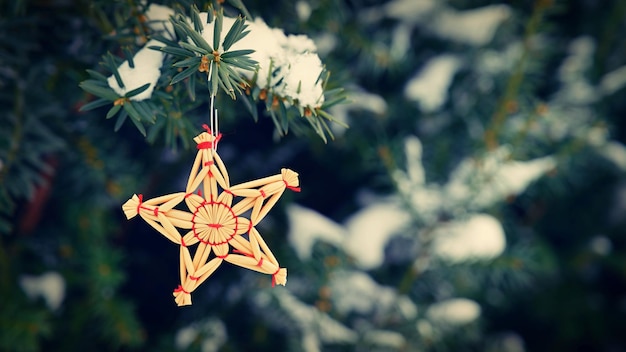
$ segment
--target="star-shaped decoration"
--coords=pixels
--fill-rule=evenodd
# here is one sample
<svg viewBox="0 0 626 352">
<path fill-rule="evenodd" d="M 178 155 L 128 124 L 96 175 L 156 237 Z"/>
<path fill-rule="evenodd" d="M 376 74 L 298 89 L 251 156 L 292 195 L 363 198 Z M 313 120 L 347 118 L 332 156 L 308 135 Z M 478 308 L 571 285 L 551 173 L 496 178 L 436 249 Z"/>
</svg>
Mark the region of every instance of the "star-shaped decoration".
<svg viewBox="0 0 626 352">
<path fill-rule="evenodd" d="M 292 170 L 283 168 L 279 174 L 231 186 L 226 167 L 215 149 L 221 135 L 214 136 L 206 126 L 207 130 L 194 138 L 198 151 L 188 181 L 185 192 L 174 193 L 143 201 L 142 195 L 133 195 L 122 207 L 127 219 L 139 216 L 168 239 L 180 246 L 180 284 L 173 294 L 178 306 L 191 305 L 191 293 L 215 271 L 224 261 L 272 276 L 272 287 L 276 284 L 286 285 L 287 269 L 282 268 L 255 227 L 267 214 L 287 188 L 299 192 L 299 183 L 298 174 Z M 173 208 L 184 201 L 189 211 L 184 211 Z M 198 244 L 192 256 L 189 247 Z M 241 215 L 251 209 L 249 219 Z M 182 236 L 178 229 L 187 230 Z M 240 199 L 233 205 L 234 198 Z"/>
</svg>

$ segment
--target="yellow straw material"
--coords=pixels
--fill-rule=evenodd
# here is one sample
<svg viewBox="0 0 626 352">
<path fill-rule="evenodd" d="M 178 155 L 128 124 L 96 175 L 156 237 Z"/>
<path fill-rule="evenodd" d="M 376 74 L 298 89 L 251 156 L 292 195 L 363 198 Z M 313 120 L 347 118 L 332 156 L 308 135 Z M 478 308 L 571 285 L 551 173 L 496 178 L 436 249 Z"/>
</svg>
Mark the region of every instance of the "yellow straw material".
<svg viewBox="0 0 626 352">
<path fill-rule="evenodd" d="M 180 285 L 174 290 L 173 295 L 178 306 L 191 305 L 191 293 L 215 271 L 224 261 L 272 276 L 272 284 L 286 285 L 287 270 L 281 267 L 255 226 L 264 218 L 286 189 L 300 191 L 298 173 L 288 169 L 282 169 L 280 174 L 259 179 L 232 186 L 225 165 L 214 148 L 222 135 L 215 136 L 206 131 L 194 138 L 198 151 L 192 167 L 185 191 L 159 197 L 144 201 L 142 195 L 134 195 L 121 206 L 126 218 L 130 219 L 138 215 L 165 237 L 180 246 Z M 183 201 L 190 211 L 173 209 Z M 241 215 L 251 209 L 250 219 Z M 198 244 L 192 255 L 189 247 Z M 178 229 L 183 229 L 182 236 Z"/>
</svg>

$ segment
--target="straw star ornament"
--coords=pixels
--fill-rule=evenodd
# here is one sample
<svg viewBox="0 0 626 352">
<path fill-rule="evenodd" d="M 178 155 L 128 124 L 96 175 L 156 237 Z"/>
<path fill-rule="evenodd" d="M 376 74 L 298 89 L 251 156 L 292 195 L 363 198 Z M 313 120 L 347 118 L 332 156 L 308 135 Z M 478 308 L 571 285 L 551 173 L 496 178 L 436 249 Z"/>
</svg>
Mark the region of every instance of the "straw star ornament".
<svg viewBox="0 0 626 352">
<path fill-rule="evenodd" d="M 215 271 L 224 261 L 272 276 L 272 284 L 286 285 L 287 270 L 281 267 L 255 226 L 262 220 L 276 203 L 286 189 L 300 191 L 298 174 L 292 170 L 283 168 L 279 174 L 231 186 L 226 167 L 216 151 L 216 146 L 222 135 L 213 135 L 205 124 L 206 131 L 194 138 L 198 150 L 185 191 L 162 196 L 144 201 L 142 195 L 133 195 L 122 207 L 126 217 L 130 219 L 138 215 L 169 240 L 179 245 L 180 261 L 180 285 L 173 292 L 177 306 L 191 305 L 191 293 Z M 190 211 L 173 209 L 183 201 Z M 197 244 L 193 257 L 189 248 Z M 241 215 L 251 210 L 249 219 Z M 178 229 L 187 230 L 182 236 Z M 240 199 L 233 205 L 235 198 Z"/>
</svg>

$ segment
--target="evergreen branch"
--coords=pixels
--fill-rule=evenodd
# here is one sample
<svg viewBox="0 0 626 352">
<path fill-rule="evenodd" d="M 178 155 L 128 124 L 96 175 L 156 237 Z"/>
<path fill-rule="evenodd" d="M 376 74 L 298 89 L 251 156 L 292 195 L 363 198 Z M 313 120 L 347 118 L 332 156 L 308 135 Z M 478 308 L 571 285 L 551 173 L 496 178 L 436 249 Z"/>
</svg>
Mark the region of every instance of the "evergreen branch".
<svg viewBox="0 0 626 352">
<path fill-rule="evenodd" d="M 141 122 L 142 118 L 142 117 L 131 102 L 126 102 L 123 106 L 125 111 L 128 113 L 131 118 L 131 120 L 136 127 L 143 136 L 146 137 L 146 132 L 145 128 Z"/>
<path fill-rule="evenodd" d="M 206 54 L 214 52 L 214 50 L 204 39 L 200 34 L 191 28 L 189 26 L 182 18 L 178 20 L 173 22 L 174 27 L 179 29 L 183 33 L 185 34 L 185 37 L 190 37 L 194 44 L 198 47 L 204 50 Z M 181 41 L 180 44 L 184 44 Z"/>
<path fill-rule="evenodd" d="M 114 130 L 115 132 L 119 131 L 119 130 L 124 123 L 128 115 L 128 114 L 127 110 L 123 109 L 118 116 L 118 117 L 114 126 Z"/>
<path fill-rule="evenodd" d="M 194 51 L 182 48 L 170 46 L 166 46 L 162 47 L 158 46 L 150 46 L 149 48 L 156 50 L 159 50 L 168 54 L 169 54 L 181 57 L 191 57 L 195 56 Z M 204 50 L 200 53 L 206 53 Z"/>
<path fill-rule="evenodd" d="M 523 41 L 523 51 L 521 56 L 517 62 L 513 71 L 507 82 L 505 90 L 502 96 L 499 100 L 495 111 L 492 116 L 490 124 L 486 130 L 483 138 L 486 145 L 489 150 L 495 150 L 498 146 L 498 136 L 501 129 L 508 114 L 510 104 L 514 101 L 524 78 L 526 63 L 532 50 L 531 45 L 532 38 L 537 32 L 543 18 L 547 10 L 551 5 L 551 0 L 535 0 L 533 11 L 529 20 L 526 25 Z"/>
<path fill-rule="evenodd" d="M 202 32 L 204 27 L 204 22 L 203 24 L 201 19 L 199 11 L 196 5 L 194 3 L 191 7 L 191 18 L 194 25 L 194 28 L 196 32 Z"/>
<path fill-rule="evenodd" d="M 268 109 L 271 118 L 274 124 L 277 131 L 280 136 L 284 136 L 286 132 L 287 131 L 283 131 L 282 126 L 282 124 L 280 123 L 278 118 L 274 110 L 270 108 L 271 109 Z"/>
<path fill-rule="evenodd" d="M 111 100 L 101 98 L 96 100 L 95 100 L 80 107 L 79 111 L 86 111 L 98 108 L 107 105 L 111 104 Z"/>
<path fill-rule="evenodd" d="M 106 119 L 109 119 L 116 115 L 120 110 L 122 106 L 122 105 L 117 104 L 119 105 L 113 105 L 109 110 L 106 115 Z"/>
<path fill-rule="evenodd" d="M 209 51 L 202 47 L 197 46 L 184 42 L 180 42 L 179 45 L 185 49 L 186 49 L 201 55 L 208 55 L 212 54 L 212 51 Z"/>
<path fill-rule="evenodd" d="M 124 88 L 124 84 L 122 79 L 117 68 L 118 64 L 112 54 L 109 52 L 104 57 L 104 63 L 107 67 L 113 74 L 119 87 Z"/>
<path fill-rule="evenodd" d="M 126 46 L 122 48 L 122 50 L 126 59 L 128 62 L 130 68 L 134 68 L 135 67 L 133 58 L 133 54 L 131 50 Z M 123 87 L 121 84 L 120 87 Z M 117 75 L 116 78 L 117 80 Z"/>
<path fill-rule="evenodd" d="M 217 12 L 217 15 L 214 22 L 213 46 L 214 50 L 219 50 L 220 44 L 221 35 L 223 24 L 223 9 L 221 6 Z"/>
<path fill-rule="evenodd" d="M 230 74 L 227 69 L 225 65 L 220 65 L 216 67 L 219 74 L 220 80 L 220 81 L 223 85 L 223 88 L 227 93 L 233 100 L 236 99 L 235 92 L 233 86 L 231 82 Z M 235 86 L 237 86 L 236 83 Z"/>
<path fill-rule="evenodd" d="M 221 65 L 222 69 L 228 72 L 227 78 L 232 81 L 231 85 L 233 86 L 238 93 L 241 92 L 240 86 L 247 86 L 247 81 L 236 71 L 230 66 L 232 65 Z"/>
<path fill-rule="evenodd" d="M 176 47 L 177 43 L 174 41 L 159 34 L 153 34 L 151 38 L 160 42 L 170 47 Z M 161 46 L 150 46 L 148 47 L 154 50 L 159 50 L 163 47 Z"/>
<path fill-rule="evenodd" d="M 253 18 L 241 0 L 229 0 L 229 1 L 235 8 L 239 9 L 246 18 L 250 18 L 251 19 Z"/>
<path fill-rule="evenodd" d="M 235 22 L 230 29 L 224 39 L 223 45 L 224 51 L 228 51 L 233 44 L 244 37 L 249 33 L 248 31 L 244 32 L 247 26 L 245 23 L 245 19 L 239 16 L 235 21 Z"/>
<path fill-rule="evenodd" d="M 345 128 L 349 128 L 349 126 L 341 121 L 340 121 L 336 119 L 331 115 L 325 111 L 320 109 L 319 109 L 315 112 L 327 120 L 332 122 L 335 123 L 336 123 Z"/>
<path fill-rule="evenodd" d="M 234 60 L 239 59 L 242 61 L 232 61 L 240 63 L 238 62 L 244 61 L 244 63 L 247 58 L 244 56 L 251 54 L 255 52 L 256 51 L 251 49 L 248 49 L 244 50 L 238 50 L 225 52 L 220 55 L 222 62 L 226 59 L 232 59 Z M 251 60 L 247 59 L 252 63 L 256 64 L 256 61 Z"/>
<path fill-rule="evenodd" d="M 137 95 L 145 91 L 150 85 L 150 83 L 147 83 L 137 88 L 130 91 L 125 94 L 125 98 L 129 98 Z"/>
<path fill-rule="evenodd" d="M 195 66 L 196 68 L 200 65 L 202 58 L 197 56 L 193 56 L 186 59 L 176 62 L 171 66 L 176 67 L 186 67 Z"/>
<path fill-rule="evenodd" d="M 143 101 L 132 102 L 134 108 L 136 109 L 142 119 L 143 120 L 149 123 L 154 123 L 156 119 L 156 115 L 152 112 L 148 104 Z"/>
<path fill-rule="evenodd" d="M 121 97 L 116 93 L 109 87 L 104 85 L 102 82 L 93 80 L 87 80 L 80 83 L 79 86 L 84 90 L 101 98 L 106 99 L 110 101 L 115 101 Z"/>
<path fill-rule="evenodd" d="M 250 59 L 246 56 L 238 56 L 232 57 L 234 56 L 227 55 L 227 57 L 222 59 L 221 61 L 227 64 L 238 67 L 239 69 L 249 71 L 255 71 L 258 64 L 255 60 Z M 224 53 L 227 54 L 229 53 Z"/>
<path fill-rule="evenodd" d="M 281 126 L 285 133 L 286 134 L 288 133 L 291 120 L 289 113 L 283 101 L 279 99 L 278 108 L 281 118 L 282 125 Z"/>
<path fill-rule="evenodd" d="M 320 110 L 327 110 L 332 107 L 339 104 L 347 102 L 347 95 L 341 87 L 336 89 L 330 90 L 325 92 L 325 96 L 329 96 L 324 102 L 320 108 Z M 334 118 L 333 121 L 337 121 Z"/>
<path fill-rule="evenodd" d="M 172 78 L 172 79 L 170 83 L 172 85 L 177 83 L 192 75 L 198 71 L 198 67 L 189 67 Z"/>
<path fill-rule="evenodd" d="M 102 82 L 106 82 L 107 80 L 107 78 L 103 75 L 95 70 L 87 69 L 86 72 L 94 79 Z"/>
</svg>

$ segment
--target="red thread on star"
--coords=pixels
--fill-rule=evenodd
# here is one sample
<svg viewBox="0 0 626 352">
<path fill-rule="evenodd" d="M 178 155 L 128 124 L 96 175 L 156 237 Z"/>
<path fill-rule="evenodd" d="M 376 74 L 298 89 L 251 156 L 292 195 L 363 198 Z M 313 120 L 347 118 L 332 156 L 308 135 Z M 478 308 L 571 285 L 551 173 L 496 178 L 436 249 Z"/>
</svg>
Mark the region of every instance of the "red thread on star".
<svg viewBox="0 0 626 352">
<path fill-rule="evenodd" d="M 277 268 L 277 269 L 272 275 L 272 287 L 275 287 L 276 281 L 276 276 L 279 272 L 281 268 Z"/>
<path fill-rule="evenodd" d="M 290 186 L 287 182 L 288 181 L 284 180 L 283 181 L 285 184 L 286 188 L 291 190 L 295 192 L 301 192 L 301 188 L 299 187 Z"/>
<path fill-rule="evenodd" d="M 183 289 L 182 285 L 178 285 L 178 287 L 173 291 L 176 292 L 182 292 L 186 294 L 190 294 L 191 293 Z"/>
<path fill-rule="evenodd" d="M 141 207 L 142 209 L 143 196 L 144 195 L 140 194 L 138 196 L 138 203 L 136 211 L 138 215 L 140 212 Z"/>
</svg>

